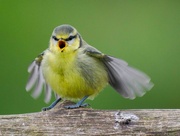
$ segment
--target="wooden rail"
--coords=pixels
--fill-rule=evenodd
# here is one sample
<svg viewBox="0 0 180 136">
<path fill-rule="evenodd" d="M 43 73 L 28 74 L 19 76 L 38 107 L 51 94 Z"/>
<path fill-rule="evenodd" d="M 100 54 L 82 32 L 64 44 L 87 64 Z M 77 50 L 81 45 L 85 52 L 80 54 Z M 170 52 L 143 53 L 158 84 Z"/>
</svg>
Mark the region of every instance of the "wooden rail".
<svg viewBox="0 0 180 136">
<path fill-rule="evenodd" d="M 63 106 L 69 104 L 69 100 L 59 104 L 53 109 L 48 111 L 44 111 L 35 113 L 22 114 L 12 115 L 0 115 L 0 135 L 33 135 L 31 136 L 40 135 L 85 135 L 145 135 L 170 135 L 174 136 L 176 135 L 180 135 L 180 109 L 157 109 L 151 110 L 153 109 L 133 110 L 95 110 L 90 108 L 68 109 L 64 109 Z"/>
</svg>

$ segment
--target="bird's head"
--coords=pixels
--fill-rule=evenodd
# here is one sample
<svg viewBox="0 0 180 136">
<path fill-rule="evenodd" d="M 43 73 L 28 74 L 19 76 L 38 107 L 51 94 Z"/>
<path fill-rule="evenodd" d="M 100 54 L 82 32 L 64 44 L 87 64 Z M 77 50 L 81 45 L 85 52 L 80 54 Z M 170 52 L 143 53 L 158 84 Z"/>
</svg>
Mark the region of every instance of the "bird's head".
<svg viewBox="0 0 180 136">
<path fill-rule="evenodd" d="M 69 25 L 63 25 L 56 27 L 54 30 L 50 39 L 50 50 L 54 52 L 60 53 L 64 53 L 73 52 L 77 50 L 81 45 L 81 38 L 79 34 L 75 28 Z"/>
</svg>

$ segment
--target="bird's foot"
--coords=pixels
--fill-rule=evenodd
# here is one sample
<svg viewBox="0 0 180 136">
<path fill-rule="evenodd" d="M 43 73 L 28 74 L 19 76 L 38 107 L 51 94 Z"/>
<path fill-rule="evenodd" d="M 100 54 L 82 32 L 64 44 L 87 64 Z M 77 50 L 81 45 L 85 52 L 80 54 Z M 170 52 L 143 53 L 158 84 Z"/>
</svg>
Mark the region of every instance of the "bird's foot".
<svg viewBox="0 0 180 136">
<path fill-rule="evenodd" d="M 55 107 L 56 104 L 61 101 L 61 98 L 59 98 L 53 102 L 50 106 L 42 108 L 42 111 L 46 111 L 52 109 L 54 107 Z"/>
<path fill-rule="evenodd" d="M 64 106 L 64 108 L 69 109 L 73 109 L 82 107 L 86 107 L 91 106 L 87 103 L 81 104 L 81 106 L 78 102 L 77 104 Z"/>
</svg>

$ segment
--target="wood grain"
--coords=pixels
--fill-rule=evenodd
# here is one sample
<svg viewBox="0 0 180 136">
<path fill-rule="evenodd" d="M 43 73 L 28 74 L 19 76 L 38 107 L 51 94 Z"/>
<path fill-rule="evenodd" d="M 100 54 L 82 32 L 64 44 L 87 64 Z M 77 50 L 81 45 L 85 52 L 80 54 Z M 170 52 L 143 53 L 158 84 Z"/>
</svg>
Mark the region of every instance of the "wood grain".
<svg viewBox="0 0 180 136">
<path fill-rule="evenodd" d="M 0 135 L 49 135 L 47 136 L 54 135 L 114 135 L 170 135 L 174 136 L 176 135 L 180 135 L 180 109 L 157 109 L 151 110 L 153 109 L 133 110 L 94 110 L 90 108 L 68 109 L 64 109 L 63 106 L 69 104 L 69 100 L 59 104 L 53 109 L 49 111 L 45 111 L 41 112 L 24 114 L 12 115 L 0 115 Z M 134 117 L 138 117 L 135 120 Z"/>
</svg>

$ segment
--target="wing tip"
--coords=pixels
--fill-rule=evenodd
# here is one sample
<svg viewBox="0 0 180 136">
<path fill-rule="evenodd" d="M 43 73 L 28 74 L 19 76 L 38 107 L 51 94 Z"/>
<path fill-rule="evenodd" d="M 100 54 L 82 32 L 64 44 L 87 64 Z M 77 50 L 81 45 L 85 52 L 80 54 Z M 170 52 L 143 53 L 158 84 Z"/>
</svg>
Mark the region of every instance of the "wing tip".
<svg viewBox="0 0 180 136">
<path fill-rule="evenodd" d="M 25 89 L 28 93 L 31 89 L 31 88 L 28 84 L 25 86 Z"/>
<path fill-rule="evenodd" d="M 106 55 L 106 59 L 104 61 L 105 65 L 106 65 L 110 80 L 109 82 L 112 87 L 125 98 L 132 99 L 132 100 L 136 98 L 137 97 L 142 97 L 145 93 L 153 88 L 154 84 L 152 83 L 150 78 L 144 73 L 136 69 L 129 66 L 128 67 L 128 63 L 120 59 L 109 56 Z"/>
</svg>

